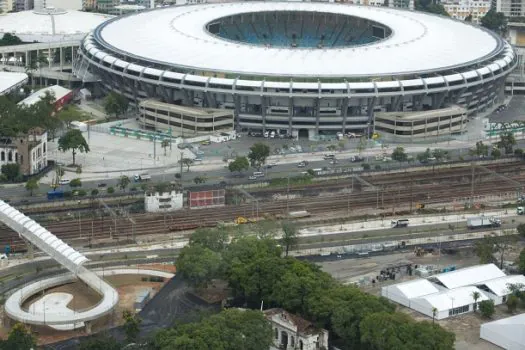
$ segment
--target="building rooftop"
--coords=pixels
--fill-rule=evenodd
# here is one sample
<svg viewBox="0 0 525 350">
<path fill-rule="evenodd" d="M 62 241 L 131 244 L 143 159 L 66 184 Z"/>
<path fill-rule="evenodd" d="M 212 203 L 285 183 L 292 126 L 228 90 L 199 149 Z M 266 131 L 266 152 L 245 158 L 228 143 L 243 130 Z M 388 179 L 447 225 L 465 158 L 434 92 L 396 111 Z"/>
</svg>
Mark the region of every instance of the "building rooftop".
<svg viewBox="0 0 525 350">
<path fill-rule="evenodd" d="M 283 309 L 279 308 L 273 308 L 264 311 L 265 316 L 270 317 L 274 316 L 278 316 L 293 323 L 297 328 L 298 332 L 305 334 L 317 333 L 319 329 L 315 327 L 313 323 L 302 318 L 296 315 L 290 313 Z"/>
<path fill-rule="evenodd" d="M 435 308 L 440 311 L 447 310 L 466 305 L 473 304 L 474 302 L 472 294 L 477 291 L 480 295 L 478 302 L 490 299 L 482 291 L 475 287 L 471 286 L 461 287 L 455 289 L 442 291 L 442 292 L 420 297 L 413 300 L 414 303 L 427 303 L 431 308 Z"/>
<path fill-rule="evenodd" d="M 0 72 L 0 95 L 3 95 L 9 93 L 15 89 L 22 87 L 26 83 L 28 79 L 28 74 L 22 73 Z"/>
<path fill-rule="evenodd" d="M 3 14 L 0 15 L 0 34 L 9 33 L 16 35 L 24 42 L 52 42 L 75 39 L 79 40 L 100 24 L 113 17 L 108 15 L 71 10 L 47 9 L 40 11 L 26 11 Z"/>
<path fill-rule="evenodd" d="M 505 42 L 490 32 L 473 25 L 440 16 L 413 11 L 406 11 L 384 7 L 351 6 L 332 3 L 298 2 L 249 2 L 224 3 L 171 7 L 142 12 L 108 21 L 95 31 L 96 40 L 107 49 L 151 62 L 201 71 L 259 75 L 264 76 L 326 77 L 388 76 L 441 71 L 476 63 L 501 53 Z M 270 48 L 263 46 L 230 41 L 211 34 L 206 29 L 207 24 L 224 17 L 245 13 L 269 11 L 303 11 L 333 13 L 368 19 L 390 28 L 393 34 L 385 39 L 361 46 L 317 49 L 299 48 Z"/>
<path fill-rule="evenodd" d="M 525 314 L 521 314 L 516 316 L 510 317 L 487 323 L 481 325 L 480 333 L 480 337 L 502 348 L 512 350 L 521 350 L 525 349 Z"/>
<path fill-rule="evenodd" d="M 486 264 L 484 265 L 478 265 L 449 272 L 447 272 L 435 275 L 429 278 L 429 280 L 433 281 L 435 280 L 444 285 L 446 288 L 451 289 L 467 286 L 479 285 L 486 281 L 487 281 L 506 276 L 504 272 L 499 269 L 495 264 Z"/>
<path fill-rule="evenodd" d="M 38 102 L 41 98 L 45 96 L 46 92 L 53 93 L 56 100 L 61 99 L 73 91 L 65 88 L 58 85 L 54 85 L 37 91 L 18 103 L 19 105 L 24 104 L 30 106 Z"/>
<path fill-rule="evenodd" d="M 417 279 L 411 281 L 397 284 L 383 287 L 385 289 L 385 293 L 388 294 L 389 291 L 393 291 L 393 289 L 396 289 L 403 294 L 403 296 L 410 299 L 436 293 L 440 291 L 432 283 L 425 279 Z"/>
<path fill-rule="evenodd" d="M 500 296 L 504 296 L 510 294 L 509 285 L 521 285 L 524 290 L 525 288 L 525 276 L 521 275 L 509 275 L 511 276 L 506 276 L 490 280 L 483 282 L 484 285 L 492 291 L 495 295 Z"/>
</svg>

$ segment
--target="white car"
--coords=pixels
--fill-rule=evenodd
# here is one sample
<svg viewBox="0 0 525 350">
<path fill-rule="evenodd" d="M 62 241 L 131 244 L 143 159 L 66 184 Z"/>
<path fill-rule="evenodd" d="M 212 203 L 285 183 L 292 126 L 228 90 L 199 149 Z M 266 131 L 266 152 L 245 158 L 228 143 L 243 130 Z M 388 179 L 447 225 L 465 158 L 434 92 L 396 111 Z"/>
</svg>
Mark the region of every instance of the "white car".
<svg viewBox="0 0 525 350">
<path fill-rule="evenodd" d="M 256 176 L 252 175 L 250 177 L 249 175 L 249 180 L 255 180 L 258 178 Z"/>
<path fill-rule="evenodd" d="M 60 180 L 59 181 L 59 185 L 68 185 L 71 181 L 72 180 L 66 179 L 62 179 Z"/>
</svg>

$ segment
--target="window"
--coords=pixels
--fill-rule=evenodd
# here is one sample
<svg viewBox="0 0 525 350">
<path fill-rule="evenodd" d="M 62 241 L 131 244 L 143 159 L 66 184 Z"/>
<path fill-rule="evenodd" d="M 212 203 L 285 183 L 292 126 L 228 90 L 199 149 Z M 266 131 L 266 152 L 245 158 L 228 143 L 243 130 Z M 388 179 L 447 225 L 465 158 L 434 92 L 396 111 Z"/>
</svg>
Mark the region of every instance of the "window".
<svg viewBox="0 0 525 350">
<path fill-rule="evenodd" d="M 8 153 L 8 161 L 10 161 L 11 162 L 13 158 L 12 156 L 12 152 L 10 150 Z"/>
<path fill-rule="evenodd" d="M 452 309 L 449 310 L 449 316 L 457 315 L 460 314 L 465 313 L 469 311 L 470 307 L 469 305 L 464 305 L 466 306 L 463 306 Z"/>
<path fill-rule="evenodd" d="M 46 151 L 46 143 L 43 143 L 43 152 L 45 155 Z"/>
<path fill-rule="evenodd" d="M 3 150 L 0 154 L 0 159 L 1 161 L 5 161 L 5 153 Z"/>
<path fill-rule="evenodd" d="M 23 164 L 23 155 L 20 155 L 20 164 Z"/>
<path fill-rule="evenodd" d="M 278 339 L 279 333 L 278 335 L 278 330 L 279 329 L 275 328 L 275 339 Z"/>
</svg>

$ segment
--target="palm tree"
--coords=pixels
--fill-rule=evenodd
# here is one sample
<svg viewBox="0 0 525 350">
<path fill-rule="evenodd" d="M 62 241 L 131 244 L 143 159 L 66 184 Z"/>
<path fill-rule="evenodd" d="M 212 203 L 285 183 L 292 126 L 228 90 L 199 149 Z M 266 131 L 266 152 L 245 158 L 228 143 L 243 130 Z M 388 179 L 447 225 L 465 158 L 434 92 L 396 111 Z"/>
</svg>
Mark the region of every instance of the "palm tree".
<svg viewBox="0 0 525 350">
<path fill-rule="evenodd" d="M 438 309 L 435 307 L 433 307 L 432 310 L 432 319 L 434 325 L 436 314 L 437 316 Z"/>
<path fill-rule="evenodd" d="M 474 300 L 474 306 L 473 304 L 474 312 L 476 312 L 477 308 L 478 304 L 477 306 L 477 301 L 481 296 L 480 292 L 474 291 L 471 295 Z"/>
<path fill-rule="evenodd" d="M 287 221 L 283 221 L 281 225 L 282 227 L 282 232 L 283 230 L 281 241 L 282 243 L 285 247 L 285 256 L 288 256 L 289 252 L 290 249 L 296 245 L 298 240 L 297 229 L 295 225 L 291 222 Z"/>
<path fill-rule="evenodd" d="M 163 139 L 161 143 L 161 146 L 164 150 L 164 156 L 166 156 L 166 148 L 170 145 L 170 141 L 167 139 Z"/>
</svg>

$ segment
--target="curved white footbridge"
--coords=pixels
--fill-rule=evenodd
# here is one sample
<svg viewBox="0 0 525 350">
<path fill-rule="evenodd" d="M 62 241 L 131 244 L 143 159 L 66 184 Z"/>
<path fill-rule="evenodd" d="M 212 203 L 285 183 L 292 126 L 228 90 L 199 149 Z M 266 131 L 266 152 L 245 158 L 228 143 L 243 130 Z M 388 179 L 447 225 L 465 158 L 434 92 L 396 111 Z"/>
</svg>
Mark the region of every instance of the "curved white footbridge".
<svg viewBox="0 0 525 350">
<path fill-rule="evenodd" d="M 18 290 L 9 297 L 5 305 L 5 310 L 10 319 L 29 324 L 54 326 L 58 329 L 74 325 L 83 324 L 110 313 L 117 304 L 119 300 L 118 292 L 96 273 L 87 269 L 83 265 L 88 259 L 33 220 L 11 206 L 0 200 L 0 220 L 27 240 L 54 259 L 64 267 L 68 269 L 70 273 L 30 284 Z M 49 310 L 45 308 L 30 308 L 28 312 L 20 306 L 29 298 L 39 292 L 49 288 L 74 281 L 77 277 L 79 279 L 102 296 L 101 300 L 93 307 L 87 310 L 73 312 L 69 309 L 60 308 Z M 112 274 L 130 274 L 153 275 L 170 278 L 172 274 L 158 271 L 130 269 L 119 269 L 112 272 L 105 271 L 105 275 Z"/>
</svg>

